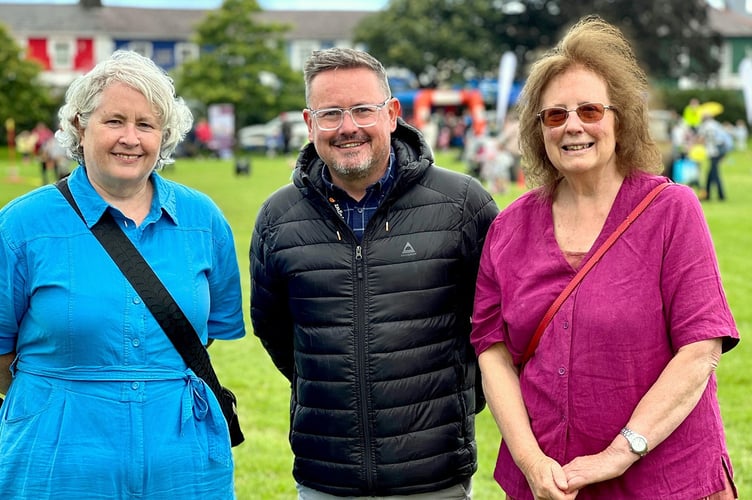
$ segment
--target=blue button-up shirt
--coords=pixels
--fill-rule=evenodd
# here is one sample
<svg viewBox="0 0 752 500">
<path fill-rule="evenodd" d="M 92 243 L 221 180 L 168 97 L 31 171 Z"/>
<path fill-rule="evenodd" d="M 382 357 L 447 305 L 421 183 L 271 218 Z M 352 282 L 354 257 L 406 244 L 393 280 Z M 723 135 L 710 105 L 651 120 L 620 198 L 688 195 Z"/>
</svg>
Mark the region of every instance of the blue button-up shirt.
<svg viewBox="0 0 752 500">
<path fill-rule="evenodd" d="M 232 339 L 244 336 L 239 269 L 231 229 L 218 208 L 206 195 L 153 174 L 154 196 L 149 214 L 139 226 L 101 198 L 91 185 L 83 167 L 76 168 L 69 178 L 69 187 L 86 220 L 86 226 L 54 186 L 43 186 L 10 202 L 0 212 L 0 281 L 6 285 L 0 291 L 0 353 L 16 351 L 15 375 L 0 416 L 25 423 L 0 433 L 0 450 L 23 448 L 25 462 L 18 464 L 11 453 L 0 457 L 0 471 L 25 470 L 24 474 L 0 475 L 4 494 L 12 496 L 23 488 L 23 477 L 44 476 L 51 489 L 87 469 L 88 477 L 77 479 L 80 496 L 105 487 L 111 470 L 129 471 L 127 486 L 149 498 L 145 477 L 156 487 L 166 488 L 161 479 L 198 491 L 195 481 L 208 481 L 208 473 L 197 474 L 195 469 L 209 470 L 209 462 L 225 464 L 216 477 L 231 477 L 232 459 L 227 428 L 216 400 L 208 396 L 208 387 L 186 368 L 185 363 L 141 299 L 89 229 L 107 209 L 156 272 L 205 343 L 207 338 Z M 169 476 L 156 469 L 165 463 L 173 464 Z M 91 468 L 94 455 L 106 472 Z M 231 492 L 231 479 L 222 484 Z M 175 497 L 195 498 L 182 492 Z M 191 457 L 189 467 L 181 457 Z M 199 446 L 194 434 L 202 436 Z"/>
</svg>

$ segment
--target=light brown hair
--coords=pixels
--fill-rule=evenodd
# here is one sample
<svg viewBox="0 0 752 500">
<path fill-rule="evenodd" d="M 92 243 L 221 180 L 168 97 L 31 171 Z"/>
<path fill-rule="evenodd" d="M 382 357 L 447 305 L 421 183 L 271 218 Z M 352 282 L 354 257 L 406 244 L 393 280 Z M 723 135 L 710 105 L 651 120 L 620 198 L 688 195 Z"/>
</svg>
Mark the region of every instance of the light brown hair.
<svg viewBox="0 0 752 500">
<path fill-rule="evenodd" d="M 650 134 L 647 102 L 648 96 L 648 82 L 646 74 L 639 66 L 629 42 L 619 29 L 596 16 L 588 16 L 577 22 L 557 45 L 534 63 L 521 95 L 520 106 L 520 146 L 527 183 L 531 187 L 543 186 L 545 194 L 552 194 L 561 175 L 550 161 L 545 151 L 542 126 L 537 115 L 541 107 L 541 97 L 551 80 L 575 67 L 581 67 L 599 76 L 605 82 L 610 102 L 604 103 L 615 107 L 616 167 L 626 176 L 637 170 L 659 173 L 663 170 L 661 153 Z"/>
</svg>

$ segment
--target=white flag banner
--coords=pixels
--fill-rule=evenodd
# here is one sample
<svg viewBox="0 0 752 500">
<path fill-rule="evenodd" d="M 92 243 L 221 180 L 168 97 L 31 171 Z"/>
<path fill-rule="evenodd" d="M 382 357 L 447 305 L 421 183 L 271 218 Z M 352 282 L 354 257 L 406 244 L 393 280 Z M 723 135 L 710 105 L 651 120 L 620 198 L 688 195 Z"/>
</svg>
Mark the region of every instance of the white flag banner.
<svg viewBox="0 0 752 500">
<path fill-rule="evenodd" d="M 752 125 L 752 59 L 748 57 L 743 59 L 740 63 L 739 68 L 739 72 L 742 83 L 744 99 L 746 109 L 747 123 Z"/>
<path fill-rule="evenodd" d="M 235 121 L 234 104 L 213 104 L 208 107 L 208 119 L 212 133 L 212 149 L 216 150 L 221 158 L 228 158 L 232 156 L 232 150 L 234 146 L 235 126 Z"/>
<path fill-rule="evenodd" d="M 502 55 L 500 61 L 498 79 L 498 87 L 496 113 L 497 130 L 502 130 L 506 115 L 507 110 L 517 63 L 516 57 L 513 52 L 507 52 Z"/>
</svg>

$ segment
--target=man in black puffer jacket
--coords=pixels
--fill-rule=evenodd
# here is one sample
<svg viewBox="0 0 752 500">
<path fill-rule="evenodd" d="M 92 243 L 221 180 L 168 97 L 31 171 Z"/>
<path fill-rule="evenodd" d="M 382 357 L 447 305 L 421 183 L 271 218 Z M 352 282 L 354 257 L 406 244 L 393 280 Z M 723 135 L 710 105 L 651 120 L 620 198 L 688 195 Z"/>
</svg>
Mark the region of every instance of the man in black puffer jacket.
<svg viewBox="0 0 752 500">
<path fill-rule="evenodd" d="M 386 72 L 379 62 L 364 52 L 337 48 L 314 52 L 305 67 L 307 109 L 303 110 L 312 142 L 300 153 L 291 184 L 280 189 L 267 200 L 259 212 L 251 244 L 251 314 L 254 330 L 278 369 L 291 381 L 290 442 L 295 458 L 293 473 L 301 499 L 371 496 L 415 495 L 419 498 L 470 498 L 471 478 L 477 467 L 474 414 L 481 409 L 480 380 L 476 380 L 476 362 L 469 338 L 475 279 L 485 235 L 498 210 L 491 196 L 471 177 L 437 167 L 421 134 L 398 118 L 401 104 L 390 95 Z"/>
</svg>

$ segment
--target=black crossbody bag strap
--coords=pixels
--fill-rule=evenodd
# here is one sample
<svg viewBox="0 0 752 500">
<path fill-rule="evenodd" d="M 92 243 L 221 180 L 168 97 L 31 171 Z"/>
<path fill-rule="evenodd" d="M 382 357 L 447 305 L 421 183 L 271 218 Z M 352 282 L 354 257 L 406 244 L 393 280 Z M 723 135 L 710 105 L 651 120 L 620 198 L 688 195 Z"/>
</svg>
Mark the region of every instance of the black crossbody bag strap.
<svg viewBox="0 0 752 500">
<path fill-rule="evenodd" d="M 189 368 L 209 386 L 219 401 L 224 416 L 229 426 L 237 425 L 237 420 L 234 397 L 230 399 L 223 389 L 213 368 L 207 351 L 194 328 L 156 274 L 115 221 L 109 211 L 105 211 L 101 219 L 90 229 L 124 275 L 135 289 Z M 85 223 L 84 217 L 72 196 L 65 177 L 55 184 L 62 194 Z M 240 442 L 233 442 L 234 447 Z M 239 427 L 233 431 L 239 432 Z"/>
</svg>

